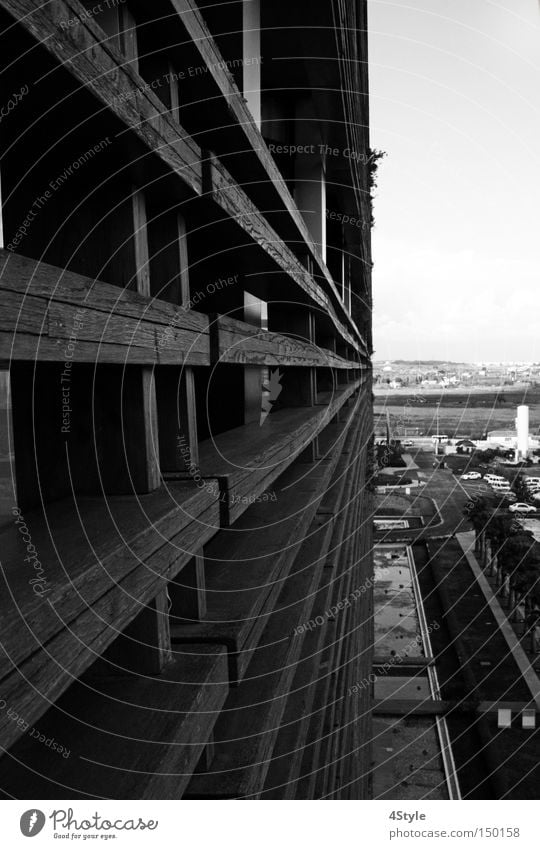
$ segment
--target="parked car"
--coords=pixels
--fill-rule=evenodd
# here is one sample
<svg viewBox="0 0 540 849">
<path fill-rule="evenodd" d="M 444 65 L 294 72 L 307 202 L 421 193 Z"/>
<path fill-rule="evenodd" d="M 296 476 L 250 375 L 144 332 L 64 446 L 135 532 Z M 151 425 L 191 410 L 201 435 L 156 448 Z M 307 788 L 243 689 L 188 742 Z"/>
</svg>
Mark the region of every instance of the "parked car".
<svg viewBox="0 0 540 849">
<path fill-rule="evenodd" d="M 410 448 L 410 447 L 414 447 L 414 442 L 407 440 L 402 443 L 403 447 Z"/>
<path fill-rule="evenodd" d="M 482 475 L 478 472 L 467 472 L 469 473 L 462 474 L 461 477 L 462 480 L 477 480 L 482 478 Z"/>
<path fill-rule="evenodd" d="M 510 505 L 509 510 L 513 512 L 526 513 L 533 513 L 537 512 L 537 508 L 531 505 L 522 502 L 518 502 Z"/>
</svg>

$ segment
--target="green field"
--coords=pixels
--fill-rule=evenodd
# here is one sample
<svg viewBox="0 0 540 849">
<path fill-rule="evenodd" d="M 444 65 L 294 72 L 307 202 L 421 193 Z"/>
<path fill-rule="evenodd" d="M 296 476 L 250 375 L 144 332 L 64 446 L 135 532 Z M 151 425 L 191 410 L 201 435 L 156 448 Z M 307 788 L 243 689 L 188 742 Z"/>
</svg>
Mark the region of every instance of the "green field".
<svg viewBox="0 0 540 849">
<path fill-rule="evenodd" d="M 438 392 L 432 393 L 412 391 L 403 391 L 386 395 L 379 393 L 375 395 L 375 410 L 376 422 L 380 431 L 387 411 L 390 416 L 391 428 L 405 434 L 407 429 L 418 428 L 422 434 L 429 435 L 437 431 L 437 412 L 438 414 L 438 431 L 446 433 L 451 437 L 460 436 L 482 437 L 487 431 L 504 428 L 513 429 L 516 412 L 516 406 L 526 402 L 530 408 L 531 432 L 537 432 L 540 424 L 540 388 L 534 387 L 528 389 L 500 391 L 480 391 L 466 393 L 462 391 Z"/>
<path fill-rule="evenodd" d="M 540 386 L 524 386 L 518 387 L 510 387 L 498 389 L 487 389 L 477 388 L 466 390 L 462 388 L 441 390 L 437 389 L 422 389 L 422 387 L 412 386 L 395 391 L 384 392 L 379 388 L 375 389 L 376 404 L 388 404 L 394 406 L 423 406 L 427 405 L 453 407 L 461 406 L 506 408 L 511 407 L 516 407 L 521 404 L 540 405 Z M 427 404 L 421 403 L 423 398 Z"/>
</svg>

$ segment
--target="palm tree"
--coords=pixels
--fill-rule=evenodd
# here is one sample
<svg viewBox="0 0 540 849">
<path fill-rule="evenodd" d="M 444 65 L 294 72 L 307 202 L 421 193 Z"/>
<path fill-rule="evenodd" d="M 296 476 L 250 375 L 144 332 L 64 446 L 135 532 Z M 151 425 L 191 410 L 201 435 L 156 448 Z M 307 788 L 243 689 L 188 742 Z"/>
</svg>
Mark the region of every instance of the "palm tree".
<svg viewBox="0 0 540 849">
<path fill-rule="evenodd" d="M 538 551 L 538 545 L 530 532 L 521 531 L 508 537 L 500 548 L 500 559 L 503 573 L 507 581 L 510 592 L 510 603 L 513 614 L 524 598 L 528 606 L 531 596 L 531 590 L 534 585 L 539 572 L 540 561 Z M 517 602 L 515 596 L 519 597 Z"/>
<path fill-rule="evenodd" d="M 493 507 L 485 497 L 477 497 L 470 501 L 464 510 L 464 514 L 471 522 L 475 531 L 475 548 L 476 552 L 484 556 L 485 548 L 485 531 L 488 524 L 494 513 Z"/>
<path fill-rule="evenodd" d="M 497 567 L 501 549 L 505 542 L 512 533 L 512 527 L 515 521 L 510 517 L 495 511 L 487 521 L 485 529 L 485 533 L 489 541 L 490 553 L 489 564 L 490 570 L 491 575 Z"/>
</svg>

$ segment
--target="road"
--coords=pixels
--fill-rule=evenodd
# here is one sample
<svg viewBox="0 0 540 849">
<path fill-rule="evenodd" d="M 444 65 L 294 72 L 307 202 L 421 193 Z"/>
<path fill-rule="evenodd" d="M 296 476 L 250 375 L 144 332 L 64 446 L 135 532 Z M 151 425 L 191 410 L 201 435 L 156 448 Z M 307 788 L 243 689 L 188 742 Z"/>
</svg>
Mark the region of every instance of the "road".
<svg viewBox="0 0 540 849">
<path fill-rule="evenodd" d="M 464 508 L 472 495 L 491 491 L 486 484 L 476 481 L 471 481 L 464 484 L 448 469 L 433 469 L 434 453 L 425 451 L 417 451 L 412 455 L 418 471 L 407 470 L 407 476 L 417 479 L 425 484 L 418 490 L 418 495 L 432 499 L 438 508 L 438 515 L 427 521 L 424 529 L 407 531 L 401 530 L 376 532 L 375 537 L 377 542 L 406 541 L 412 543 L 419 540 L 452 535 L 457 532 L 464 532 L 470 530 L 472 526 L 463 515 Z M 411 500 L 415 497 L 411 494 Z"/>
</svg>

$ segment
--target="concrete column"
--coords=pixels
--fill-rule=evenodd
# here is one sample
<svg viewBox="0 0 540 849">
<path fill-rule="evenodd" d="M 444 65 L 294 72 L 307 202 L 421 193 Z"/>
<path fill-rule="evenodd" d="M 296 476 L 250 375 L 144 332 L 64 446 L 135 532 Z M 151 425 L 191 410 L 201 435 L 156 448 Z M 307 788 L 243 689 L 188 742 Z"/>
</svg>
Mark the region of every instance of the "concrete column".
<svg viewBox="0 0 540 849">
<path fill-rule="evenodd" d="M 322 157 L 317 153 L 311 153 L 297 155 L 295 167 L 295 200 L 317 249 L 318 249 L 325 263 L 327 254 L 326 222 L 326 184 L 324 162 Z"/>
<path fill-rule="evenodd" d="M 255 122 L 260 130 L 262 125 L 261 92 L 261 0 L 243 0 L 243 93 Z"/>
<path fill-rule="evenodd" d="M 312 102 L 308 101 L 300 101 L 296 107 L 295 142 L 302 152 L 295 154 L 295 186 L 294 195 L 296 203 L 305 221 L 310 234 L 325 263 L 327 250 L 326 217 L 327 200 L 326 195 L 326 164 L 325 145 L 321 136 L 321 124 L 314 119 Z"/>
<path fill-rule="evenodd" d="M 8 363 L 0 362 L 0 427 L 5 439 L 4 445 L 5 457 L 0 465 L 0 528 L 11 525 L 14 519 L 12 510 L 17 501 L 15 478 L 15 460 L 13 438 L 12 406 L 11 399 L 11 377 Z"/>
<path fill-rule="evenodd" d="M 0 248 L 4 248 L 3 222 L 2 205 L 2 190 L 1 173 L 0 169 Z"/>
<path fill-rule="evenodd" d="M 244 420 L 246 424 L 260 421 L 261 412 L 262 396 L 263 368 L 256 366 L 246 366 L 244 369 Z M 262 328 L 262 301 L 249 293 L 245 291 L 244 296 L 244 321 L 259 328 Z"/>
</svg>

